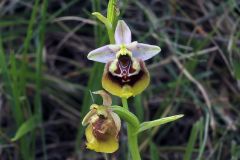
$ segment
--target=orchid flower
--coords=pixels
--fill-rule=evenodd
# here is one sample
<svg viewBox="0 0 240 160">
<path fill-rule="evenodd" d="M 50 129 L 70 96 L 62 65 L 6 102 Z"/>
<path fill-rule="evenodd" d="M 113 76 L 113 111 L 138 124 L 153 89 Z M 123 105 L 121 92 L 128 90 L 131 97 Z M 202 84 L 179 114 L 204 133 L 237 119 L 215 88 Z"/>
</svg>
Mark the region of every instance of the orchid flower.
<svg viewBox="0 0 240 160">
<path fill-rule="evenodd" d="M 105 91 L 101 90 L 101 91 L 94 92 L 92 93 L 99 94 L 103 97 L 103 105 L 100 105 L 94 104 L 90 106 L 90 110 L 84 118 L 82 122 L 82 125 L 88 125 L 85 131 L 87 142 L 86 144 L 88 149 L 90 149 L 96 151 L 96 152 L 111 153 L 115 152 L 119 147 L 118 139 L 118 135 L 121 127 L 121 121 L 118 115 L 112 111 L 109 107 L 110 107 L 112 102 L 111 98 Z"/>
<path fill-rule="evenodd" d="M 146 44 L 142 43 L 138 43 L 137 41 L 131 42 L 131 32 L 128 26 L 123 20 L 119 20 L 115 32 L 115 44 L 110 44 L 96 49 L 92 51 L 88 54 L 88 59 L 91 60 L 103 63 L 106 63 L 102 79 L 102 85 L 105 90 L 114 95 L 118 96 L 122 98 L 129 98 L 130 96 L 134 96 L 141 93 L 148 85 L 150 81 L 149 73 L 145 65 L 144 61 L 150 59 L 161 51 L 160 47 L 153 45 Z"/>
</svg>

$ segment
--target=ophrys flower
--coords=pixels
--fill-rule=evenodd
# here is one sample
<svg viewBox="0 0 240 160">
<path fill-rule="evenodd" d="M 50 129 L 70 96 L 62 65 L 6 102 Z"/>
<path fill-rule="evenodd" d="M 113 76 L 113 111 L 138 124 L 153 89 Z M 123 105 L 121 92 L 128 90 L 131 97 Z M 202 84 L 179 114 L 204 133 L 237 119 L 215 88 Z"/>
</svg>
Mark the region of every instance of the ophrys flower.
<svg viewBox="0 0 240 160">
<path fill-rule="evenodd" d="M 93 150 L 97 152 L 109 153 L 113 153 L 114 152 L 118 149 L 119 145 L 118 140 L 118 136 L 121 126 L 121 121 L 118 115 L 112 111 L 109 107 L 112 103 L 111 98 L 107 93 L 101 90 L 101 91 L 94 92 L 92 93 L 99 94 L 103 97 L 103 105 L 100 105 L 94 104 L 90 106 L 90 110 L 84 118 L 82 122 L 83 125 L 88 125 L 85 132 L 86 137 L 87 141 L 86 146 L 87 144 L 87 148 Z"/>
<path fill-rule="evenodd" d="M 103 88 L 112 94 L 124 98 L 129 98 L 130 96 L 134 96 L 141 93 L 149 84 L 150 78 L 148 71 L 145 65 L 144 61 L 149 59 L 158 54 L 161 50 L 158 46 L 139 43 L 135 41 L 131 43 L 131 32 L 129 28 L 123 20 L 119 20 L 115 32 L 115 40 L 116 44 L 112 44 L 101 47 L 92 51 L 88 55 L 88 59 L 99 62 L 106 63 L 102 79 L 102 84 Z"/>
</svg>

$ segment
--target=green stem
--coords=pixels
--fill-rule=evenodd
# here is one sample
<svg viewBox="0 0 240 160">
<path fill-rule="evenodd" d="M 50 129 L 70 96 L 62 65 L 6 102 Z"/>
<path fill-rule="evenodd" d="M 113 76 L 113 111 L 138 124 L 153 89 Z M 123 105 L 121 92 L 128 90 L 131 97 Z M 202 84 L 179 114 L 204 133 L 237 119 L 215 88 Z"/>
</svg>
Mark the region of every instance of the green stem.
<svg viewBox="0 0 240 160">
<path fill-rule="evenodd" d="M 128 141 L 128 145 L 132 158 L 132 160 L 141 160 L 140 154 L 138 146 L 138 138 L 136 132 L 136 128 L 131 125 L 128 123 L 127 122 L 127 127 Z M 124 108 L 128 110 L 128 103 L 126 98 L 122 98 L 122 104 Z"/>
<path fill-rule="evenodd" d="M 110 42 L 110 44 L 114 44 L 115 42 L 113 29 L 111 28 L 112 29 L 108 29 L 108 34 Z"/>
<path fill-rule="evenodd" d="M 129 124 L 133 126 L 133 128 L 136 128 L 136 130 L 139 129 L 140 125 L 138 118 L 132 113 L 127 109 L 122 107 L 123 106 L 117 106 L 115 105 L 110 107 L 112 111 L 118 114 L 120 118 L 124 120 Z"/>
<path fill-rule="evenodd" d="M 116 1 L 118 0 L 109 0 L 108 7 L 107 18 L 108 20 L 111 24 L 112 25 L 107 27 L 109 38 L 111 44 L 114 44 L 115 43 L 114 34 L 115 24 L 117 20 L 118 17 L 115 8 L 116 10 L 115 6 L 117 2 Z"/>
</svg>

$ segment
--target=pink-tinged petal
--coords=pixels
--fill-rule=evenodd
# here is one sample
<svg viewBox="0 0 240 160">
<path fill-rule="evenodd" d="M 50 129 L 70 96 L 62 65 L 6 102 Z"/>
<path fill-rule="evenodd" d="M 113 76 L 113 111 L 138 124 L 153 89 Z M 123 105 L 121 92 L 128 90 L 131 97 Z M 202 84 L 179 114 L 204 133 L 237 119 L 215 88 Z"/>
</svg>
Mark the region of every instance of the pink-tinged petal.
<svg viewBox="0 0 240 160">
<path fill-rule="evenodd" d="M 120 50 L 120 46 L 118 45 L 107 45 L 102 47 L 101 47 L 94 50 L 89 53 L 87 57 L 88 57 L 89 60 L 98 61 L 96 62 L 106 63 L 115 59 L 116 52 Z"/>
<path fill-rule="evenodd" d="M 141 59 L 144 61 L 149 59 L 158 54 L 161 50 L 161 48 L 157 46 L 153 45 L 145 44 L 141 43 L 133 42 L 132 43 L 127 45 L 126 47 L 133 53 L 133 57 Z"/>
<path fill-rule="evenodd" d="M 115 36 L 115 43 L 118 44 L 127 44 L 131 43 L 131 32 L 129 28 L 126 23 L 122 20 L 119 20 L 117 26 L 116 25 Z"/>
</svg>

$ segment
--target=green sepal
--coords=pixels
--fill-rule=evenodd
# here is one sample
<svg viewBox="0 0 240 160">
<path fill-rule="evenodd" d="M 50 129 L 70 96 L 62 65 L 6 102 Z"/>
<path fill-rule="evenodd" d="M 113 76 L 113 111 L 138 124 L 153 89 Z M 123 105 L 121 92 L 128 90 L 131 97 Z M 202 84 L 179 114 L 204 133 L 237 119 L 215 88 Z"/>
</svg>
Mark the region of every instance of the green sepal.
<svg viewBox="0 0 240 160">
<path fill-rule="evenodd" d="M 137 130 L 137 134 L 153 127 L 157 126 L 170 122 L 174 121 L 184 116 L 185 115 L 180 114 L 182 115 L 177 115 L 163 118 L 151 121 L 141 123 L 139 129 Z"/>
<path fill-rule="evenodd" d="M 115 43 L 114 34 L 112 22 L 107 18 L 100 13 L 98 12 L 94 12 L 91 14 L 97 17 L 97 19 L 98 19 L 104 24 L 107 30 L 109 37 L 110 43 L 113 44 Z"/>
<path fill-rule="evenodd" d="M 109 18 L 107 18 L 100 13 L 98 12 L 93 12 L 92 15 L 93 15 L 104 24 L 105 24 L 105 25 L 107 29 L 111 29 L 112 28 L 112 24 L 111 23 L 108 19 Z"/>
</svg>

